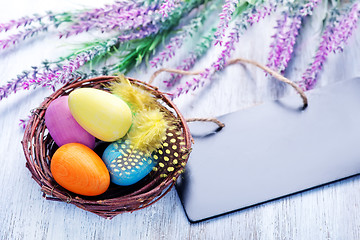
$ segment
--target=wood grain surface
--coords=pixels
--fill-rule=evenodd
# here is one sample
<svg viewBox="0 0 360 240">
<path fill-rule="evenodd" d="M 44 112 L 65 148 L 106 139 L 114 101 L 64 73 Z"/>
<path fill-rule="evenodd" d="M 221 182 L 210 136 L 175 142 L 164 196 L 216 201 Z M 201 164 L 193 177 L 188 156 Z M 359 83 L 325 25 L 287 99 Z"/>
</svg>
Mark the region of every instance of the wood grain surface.
<svg viewBox="0 0 360 240">
<path fill-rule="evenodd" d="M 188 222 L 175 189 L 154 205 L 140 211 L 120 215 L 111 220 L 106 220 L 65 203 L 47 201 L 43 199 L 39 186 L 31 179 L 30 174 L 25 167 L 25 160 L 20 143 L 23 132 L 18 125 L 19 119 L 26 118 L 30 111 L 41 103 L 43 99 L 52 92 L 48 89 L 38 89 L 33 91 L 22 91 L 0 102 L 0 239 L 232 239 L 360 239 L 360 176 L 354 177 L 301 193 L 222 216 L 214 219 L 194 224 Z M 185 117 L 211 117 L 249 107 L 288 94 L 296 94 L 290 88 L 284 93 L 276 90 L 262 71 L 250 66 L 239 65 L 229 67 L 217 75 L 213 82 L 203 89 L 183 96 L 175 101 Z M 72 49 L 76 37 L 60 41 L 55 37 L 47 37 L 41 34 L 38 41 L 29 40 L 15 48 L 0 52 L 0 85 L 4 84 L 22 71 L 40 63 L 44 59 L 55 59 Z M 360 29 L 358 28 L 342 54 L 330 55 L 320 79 L 320 86 L 336 81 L 360 76 Z M 306 19 L 296 49 L 296 55 L 286 74 L 290 79 L 299 79 L 313 55 L 318 42 L 324 7 L 320 6 L 316 11 L 314 17 Z M 58 11 L 103 5 L 97 1 L 13 0 L 2 3 L 0 10 L 0 22 L 37 12 L 43 12 L 50 9 Z M 255 25 L 242 37 L 234 55 L 252 59 L 265 63 L 278 13 Z M 143 67 L 130 73 L 129 76 L 141 79 L 148 79 L 153 70 L 145 71 Z M 216 51 L 210 53 L 194 67 L 199 70 L 216 57 Z M 164 73 L 153 84 L 160 85 Z M 171 67 L 178 60 L 174 59 L 167 67 Z"/>
</svg>

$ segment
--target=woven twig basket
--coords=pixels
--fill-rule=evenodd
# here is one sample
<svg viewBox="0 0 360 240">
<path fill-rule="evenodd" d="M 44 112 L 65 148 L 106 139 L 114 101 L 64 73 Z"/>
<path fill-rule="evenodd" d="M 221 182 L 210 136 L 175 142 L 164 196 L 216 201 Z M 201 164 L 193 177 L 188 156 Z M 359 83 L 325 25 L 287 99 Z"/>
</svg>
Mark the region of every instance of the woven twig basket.
<svg viewBox="0 0 360 240">
<path fill-rule="evenodd" d="M 139 87 L 148 92 L 161 104 L 161 110 L 170 113 L 176 121 L 176 130 L 182 140 L 176 153 L 173 152 L 167 156 L 164 154 L 158 161 L 157 171 L 153 171 L 146 177 L 136 184 L 127 187 L 111 184 L 109 188 L 104 194 L 94 197 L 88 197 L 75 194 L 59 186 L 54 180 L 50 171 L 50 164 L 51 158 L 57 147 L 47 130 L 44 119 L 45 112 L 50 103 L 55 99 L 61 96 L 67 95 L 76 88 L 89 87 L 106 90 L 104 85 L 116 79 L 114 76 L 105 76 L 84 80 L 71 82 L 65 85 L 50 96 L 46 98 L 39 108 L 34 109 L 31 117 L 24 134 L 22 144 L 26 159 L 26 165 L 32 175 L 32 177 L 41 187 L 44 199 L 67 202 L 87 211 L 92 212 L 102 217 L 110 219 L 119 214 L 125 212 L 130 212 L 144 208 L 154 203 L 164 196 L 174 185 L 176 180 L 182 172 L 187 161 L 191 148 L 191 136 L 185 120 L 173 102 L 164 94 L 155 87 L 135 79 L 128 78 L 132 84 Z M 101 142 L 97 142 L 100 147 Z M 177 165 L 173 165 L 176 161 Z M 171 171 L 167 171 L 171 167 Z"/>
</svg>

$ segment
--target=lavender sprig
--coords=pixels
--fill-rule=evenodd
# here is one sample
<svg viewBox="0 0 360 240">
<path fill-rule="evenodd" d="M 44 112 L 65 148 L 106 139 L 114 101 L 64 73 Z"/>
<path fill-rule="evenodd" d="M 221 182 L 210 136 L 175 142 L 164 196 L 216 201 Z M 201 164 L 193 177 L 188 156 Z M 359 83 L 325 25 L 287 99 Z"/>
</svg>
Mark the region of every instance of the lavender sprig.
<svg viewBox="0 0 360 240">
<path fill-rule="evenodd" d="M 196 18 L 192 19 L 189 24 L 185 26 L 179 31 L 178 31 L 176 36 L 172 37 L 169 41 L 169 43 L 165 46 L 164 50 L 157 54 L 157 56 L 153 58 L 150 62 L 151 67 L 156 68 L 159 66 L 163 65 L 164 62 L 170 59 L 175 56 L 176 50 L 180 48 L 187 37 L 191 37 L 199 29 L 210 14 L 212 12 L 216 9 L 216 4 L 220 1 L 215 1 L 209 6 L 205 6 L 201 11 Z"/>
<path fill-rule="evenodd" d="M 161 25 L 160 24 L 156 24 L 154 25 L 150 25 L 142 27 L 134 31 L 127 31 L 122 34 L 118 36 L 119 41 L 121 42 L 125 42 L 139 39 L 143 39 L 156 34 L 160 32 L 162 29 Z"/>
<path fill-rule="evenodd" d="M 326 26 L 324 31 L 322 35 L 320 44 L 313 61 L 309 67 L 307 68 L 302 77 L 302 81 L 297 83 L 305 90 L 309 90 L 313 88 L 317 82 L 318 76 L 328 56 L 332 52 L 336 53 L 343 50 L 343 47 L 352 34 L 357 25 L 358 20 L 360 16 L 359 4 L 355 3 L 347 11 L 345 10 L 342 15 L 338 15 L 337 17 L 331 18 L 329 22 Z M 334 13 L 338 12 L 335 8 Z"/>
<path fill-rule="evenodd" d="M 162 42 L 165 41 L 166 37 L 170 34 L 173 28 L 178 25 L 182 17 L 187 13 L 196 7 L 199 7 L 203 2 L 203 0 L 189 0 L 171 12 L 172 14 L 161 22 L 157 22 L 144 27 L 136 31 L 131 31 L 118 37 L 121 42 L 126 42 L 129 44 L 122 44 L 119 49 L 121 61 L 115 67 L 121 72 L 127 72 L 131 67 L 136 66 L 141 63 L 144 59 L 148 60 L 150 56 L 154 53 L 155 48 Z"/>
<path fill-rule="evenodd" d="M 169 12 L 171 14 L 172 11 L 176 8 L 178 4 L 181 0 L 164 0 L 162 4 L 161 5 L 159 13 L 164 17 L 168 17 L 169 16 Z"/>
<path fill-rule="evenodd" d="M 288 14 L 284 11 L 280 19 L 277 20 L 277 24 L 275 28 L 278 31 L 272 36 L 271 37 L 275 40 L 270 44 L 270 49 L 267 66 L 273 69 L 275 69 L 279 68 L 281 60 L 282 60 L 280 56 L 283 49 L 282 45 L 286 38 L 285 37 L 286 33 L 285 35 L 286 30 L 285 30 L 288 17 Z"/>
<path fill-rule="evenodd" d="M 21 85 L 23 90 L 29 90 L 31 86 L 32 87 L 36 88 L 37 86 L 46 87 L 51 87 L 54 91 L 55 89 L 55 85 L 52 81 L 57 78 L 61 75 L 62 66 L 60 64 L 56 64 L 54 67 L 50 67 L 50 64 L 46 62 L 42 63 L 45 67 L 41 68 L 37 67 L 31 67 L 34 69 L 28 75 L 24 75 L 22 79 L 22 83 Z"/>
<path fill-rule="evenodd" d="M 77 15 L 77 19 L 82 21 L 85 22 L 94 19 L 102 18 L 106 16 L 110 15 L 113 13 L 119 13 L 123 11 L 128 11 L 132 9 L 136 9 L 138 7 L 143 5 L 145 1 L 141 1 L 137 0 L 138 1 L 117 1 L 113 4 L 109 5 L 106 5 L 102 8 L 97 8 L 87 11 L 82 12 Z"/>
<path fill-rule="evenodd" d="M 63 65 L 61 75 L 57 78 L 55 82 L 57 83 L 61 83 L 63 84 L 67 82 L 67 81 L 71 75 L 73 73 L 86 63 L 90 61 L 92 61 L 96 58 L 100 58 L 106 55 L 110 52 L 112 47 L 119 43 L 119 42 L 118 38 L 114 38 L 101 42 L 100 42 L 89 48 L 79 53 L 77 53 L 77 56 L 73 57 L 74 58 L 68 60 L 66 64 Z"/>
<path fill-rule="evenodd" d="M 27 27 L 36 23 L 41 24 L 47 24 L 50 22 L 56 27 L 58 27 L 61 23 L 68 22 L 72 21 L 72 14 L 68 12 L 58 13 L 54 13 L 50 11 L 48 11 L 45 15 L 41 15 L 35 14 L 31 17 L 27 16 L 14 20 L 10 20 L 9 22 L 1 23 L 0 24 L 0 32 L 6 32 L 14 28 Z"/>
<path fill-rule="evenodd" d="M 181 64 L 180 65 L 175 68 L 177 69 L 183 70 L 187 71 L 191 69 L 199 58 L 205 54 L 210 47 L 212 42 L 213 42 L 214 36 L 215 31 L 216 33 L 216 28 L 212 28 L 208 34 L 201 39 L 199 44 L 197 44 L 194 50 L 190 52 L 188 57 L 182 60 Z M 163 81 L 163 82 L 167 88 L 170 88 L 174 86 L 183 76 L 184 75 L 176 74 L 171 74 L 171 78 Z"/>
<path fill-rule="evenodd" d="M 226 30 L 232 17 L 232 15 L 236 8 L 239 1 L 240 0 L 226 0 L 223 6 L 222 7 L 222 11 L 219 15 L 220 19 L 220 21 L 217 27 L 217 31 L 215 33 L 215 45 L 220 44 L 218 45 L 222 45 L 223 41 L 222 40 L 225 35 Z"/>
<path fill-rule="evenodd" d="M 36 22 L 40 22 L 45 19 L 53 16 L 54 15 L 50 12 L 48 12 L 48 14 L 41 16 L 36 14 L 33 16 L 32 17 L 26 16 L 19 19 L 14 20 L 10 20 L 9 22 L 4 23 L 0 23 L 0 32 L 7 31 L 12 30 L 10 29 L 16 28 L 28 26 Z"/>
<path fill-rule="evenodd" d="M 20 31 L 19 33 L 11 35 L 6 39 L 0 40 L 0 49 L 5 49 L 22 41 L 26 39 L 34 36 L 41 32 L 44 32 L 48 30 L 49 26 L 48 24 L 42 24 L 40 25 L 42 26 L 29 28 L 24 31 Z"/>
<path fill-rule="evenodd" d="M 286 14 L 284 14 L 283 19 L 278 21 L 277 30 L 279 31 L 274 35 L 272 36 L 274 39 L 273 43 L 271 43 L 267 66 L 278 72 L 284 72 L 291 58 L 299 31 L 302 22 L 302 18 L 300 16 L 296 16 L 290 17 Z"/>
<path fill-rule="evenodd" d="M 9 36 L 4 39 L 0 39 L 0 49 L 5 49 L 19 43 L 24 40 L 35 36 L 42 32 L 46 32 L 51 27 L 57 28 L 63 23 L 71 21 L 71 14 L 66 12 L 58 14 L 54 14 L 50 12 L 46 16 L 47 20 L 43 17 L 39 17 L 38 24 L 34 24 L 35 20 L 30 21 L 30 19 L 26 24 L 27 28 Z M 18 21 L 13 21 L 12 23 L 20 26 L 25 24 L 24 22 L 26 18 Z M 8 28 L 11 25 L 4 26 Z"/>
<path fill-rule="evenodd" d="M 181 34 L 171 38 L 168 45 L 166 45 L 164 50 L 159 53 L 157 57 L 155 57 L 149 62 L 152 68 L 157 68 L 157 67 L 162 65 L 165 61 L 167 61 L 173 57 L 175 56 L 176 49 L 178 49 L 182 46 L 184 38 L 186 37 L 186 33 L 182 33 L 184 34 Z"/>
<path fill-rule="evenodd" d="M 199 78 L 193 78 L 192 82 L 186 82 L 184 86 L 181 86 L 171 93 L 172 97 L 175 98 L 182 94 L 187 93 L 191 90 L 193 91 L 199 87 L 204 85 L 214 74 L 216 72 L 222 70 L 225 66 L 227 60 L 235 49 L 235 45 L 239 40 L 240 34 L 247 30 L 248 27 L 259 21 L 276 9 L 276 5 L 271 3 L 267 6 L 262 4 L 259 8 L 255 6 L 250 7 L 246 11 L 241 14 L 238 21 L 235 22 L 235 26 L 229 34 L 229 39 L 225 44 L 223 49 L 218 59 L 214 62 L 201 73 Z"/>
<path fill-rule="evenodd" d="M 321 0 L 308 0 L 305 4 L 301 5 L 298 3 L 289 3 L 289 7 L 287 11 L 282 12 L 281 18 L 277 22 L 277 26 L 275 27 L 277 30 L 277 34 L 273 35 L 274 41 L 271 43 L 267 66 L 271 68 L 276 71 L 283 73 L 285 70 L 291 58 L 299 31 L 302 22 L 305 17 L 312 14 L 314 9 L 318 4 Z"/>
<path fill-rule="evenodd" d="M 6 84 L 0 87 L 0 101 L 7 97 L 11 94 L 15 93 L 19 90 L 28 90 L 31 88 L 37 88 L 38 86 L 45 87 L 49 87 L 55 90 L 55 83 L 52 82 L 61 74 L 62 66 L 59 62 L 54 62 L 44 61 L 40 67 L 33 66 L 30 71 L 25 71 L 20 75 L 17 76 L 17 78 L 13 79 Z"/>
<path fill-rule="evenodd" d="M 29 122 L 29 121 L 31 117 L 31 115 L 28 115 L 26 119 L 20 119 L 19 124 L 20 128 L 21 127 L 24 131 L 26 127 L 28 122 Z"/>
<path fill-rule="evenodd" d="M 0 101 L 13 93 L 15 93 L 19 90 L 29 90 L 30 88 L 45 87 L 49 87 L 54 90 L 58 82 L 63 84 L 75 78 L 74 75 L 78 69 L 88 62 L 98 58 L 102 57 L 108 53 L 112 47 L 118 43 L 117 37 L 103 42 L 96 43 L 81 51 L 76 53 L 66 61 L 61 60 L 54 63 L 44 62 L 42 67 L 33 67 L 31 71 L 25 71 L 15 79 L 0 87 Z"/>
<path fill-rule="evenodd" d="M 134 4 L 133 8 L 126 8 L 127 10 L 119 9 L 121 10 L 114 9 L 110 12 L 103 16 L 97 16 L 93 18 L 89 19 L 81 20 L 77 21 L 71 25 L 64 31 L 60 33 L 59 37 L 68 37 L 73 35 L 77 35 L 83 32 L 86 32 L 90 30 L 97 29 L 103 32 L 108 32 L 114 30 L 120 31 L 129 30 L 135 30 L 140 27 L 143 27 L 149 24 L 158 20 L 156 13 L 155 8 L 151 7 L 144 7 L 138 6 Z"/>
<path fill-rule="evenodd" d="M 140 27 L 145 26 L 151 23 L 159 20 L 157 14 L 158 10 L 156 8 L 142 7 L 138 7 L 138 8 L 125 12 L 121 14 L 113 14 L 110 18 L 110 16 L 105 18 L 100 21 L 97 27 L 103 31 L 116 30 L 122 31 L 125 30 L 136 29 Z"/>
</svg>

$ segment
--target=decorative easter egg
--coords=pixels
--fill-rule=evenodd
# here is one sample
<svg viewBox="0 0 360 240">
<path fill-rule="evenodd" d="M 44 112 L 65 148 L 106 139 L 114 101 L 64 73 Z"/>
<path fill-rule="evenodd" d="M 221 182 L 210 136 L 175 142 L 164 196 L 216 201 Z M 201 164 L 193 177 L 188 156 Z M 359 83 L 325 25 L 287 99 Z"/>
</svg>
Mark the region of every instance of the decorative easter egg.
<svg viewBox="0 0 360 240">
<path fill-rule="evenodd" d="M 55 142 L 59 147 L 65 144 L 70 143 L 79 143 L 83 144 L 92 149 L 94 148 L 95 144 L 95 137 L 93 136 L 80 126 L 74 118 L 71 113 L 68 104 L 68 96 L 63 96 L 52 101 L 48 107 L 45 113 L 45 123 L 48 130 L 50 134 Z"/>
<path fill-rule="evenodd" d="M 56 182 L 67 190 L 81 195 L 90 196 L 95 196 L 104 193 L 108 188 L 110 184 L 110 175 L 104 163 L 98 155 L 94 151 L 82 144 L 78 143 L 70 143 L 62 146 L 55 152 L 51 160 L 50 167 L 51 172 Z"/>
<path fill-rule="evenodd" d="M 128 140 L 120 140 L 109 145 L 105 150 L 103 154 L 102 158 L 108 169 L 110 173 L 111 181 L 112 182 L 118 185 L 125 186 L 131 185 L 139 181 L 149 174 L 156 165 L 156 163 L 151 156 L 147 156 L 142 152 L 136 149 L 132 146 Z"/>
<path fill-rule="evenodd" d="M 103 141 L 112 142 L 121 138 L 127 133 L 132 123 L 132 114 L 130 108 L 125 102 L 115 95 L 101 90 L 90 88 L 80 88 L 71 92 L 69 96 L 69 107 L 72 114 L 76 120 L 84 129 L 97 138 Z"/>
</svg>

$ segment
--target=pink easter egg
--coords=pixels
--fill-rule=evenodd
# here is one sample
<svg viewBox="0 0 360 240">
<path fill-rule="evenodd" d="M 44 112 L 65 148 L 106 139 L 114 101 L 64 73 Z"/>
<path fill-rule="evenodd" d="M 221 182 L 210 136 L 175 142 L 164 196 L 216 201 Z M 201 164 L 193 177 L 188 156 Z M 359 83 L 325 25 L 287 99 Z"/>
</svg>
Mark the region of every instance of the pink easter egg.
<svg viewBox="0 0 360 240">
<path fill-rule="evenodd" d="M 93 136 L 81 127 L 74 118 L 71 113 L 68 104 L 68 96 L 63 96 L 58 98 L 51 102 L 46 111 L 45 116 L 45 123 L 48 130 L 51 136 L 55 142 L 59 147 L 65 144 L 70 143 L 80 143 L 92 149 L 94 148 L 95 144 L 95 137 Z"/>
</svg>

